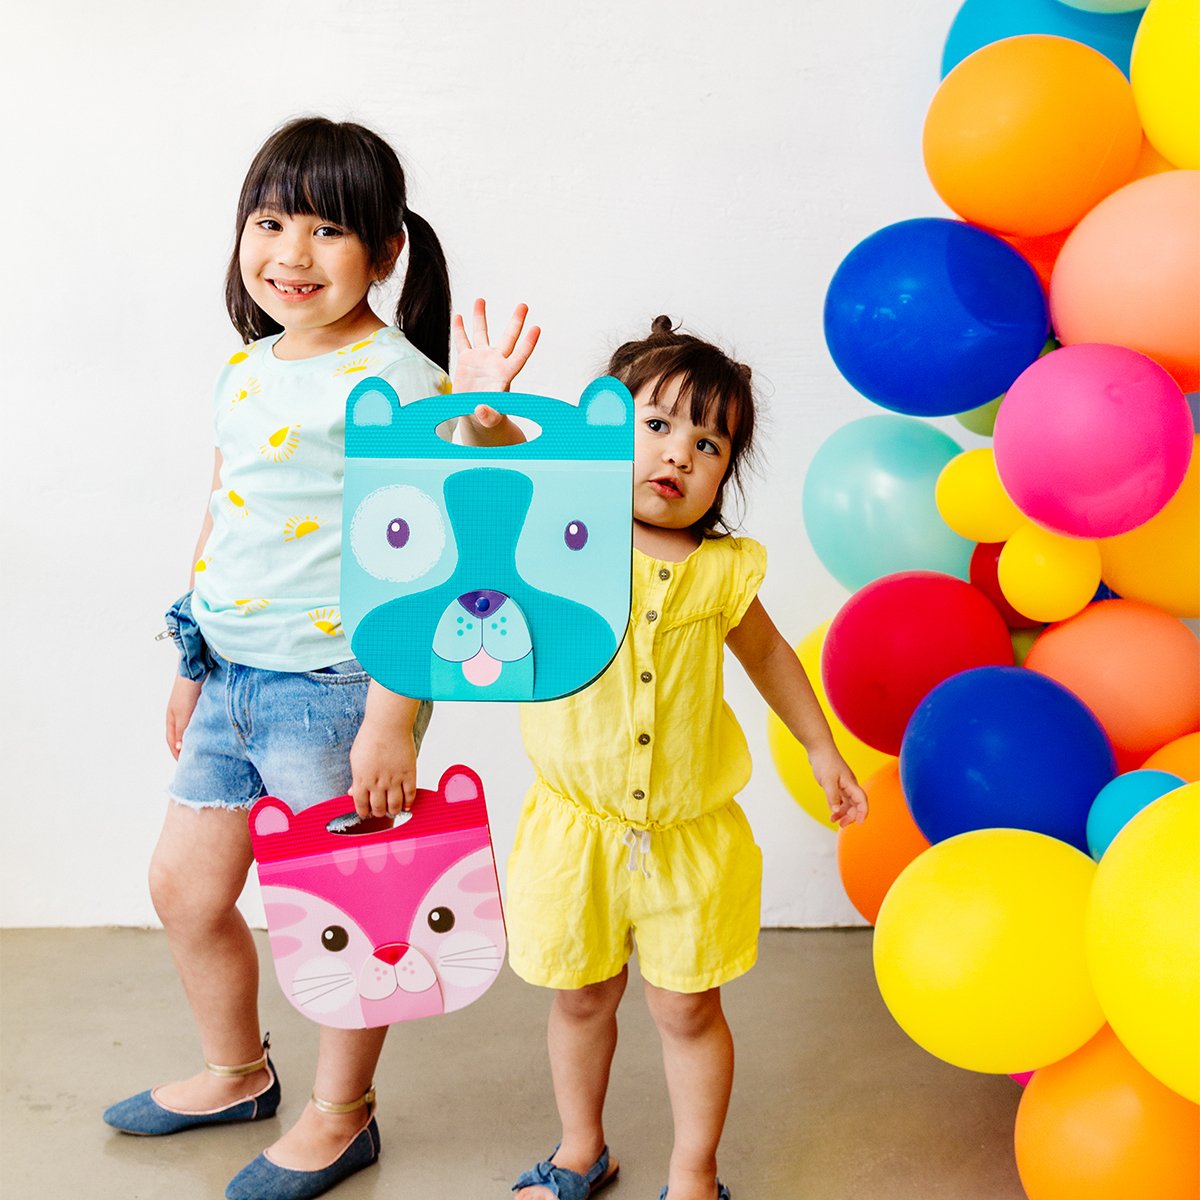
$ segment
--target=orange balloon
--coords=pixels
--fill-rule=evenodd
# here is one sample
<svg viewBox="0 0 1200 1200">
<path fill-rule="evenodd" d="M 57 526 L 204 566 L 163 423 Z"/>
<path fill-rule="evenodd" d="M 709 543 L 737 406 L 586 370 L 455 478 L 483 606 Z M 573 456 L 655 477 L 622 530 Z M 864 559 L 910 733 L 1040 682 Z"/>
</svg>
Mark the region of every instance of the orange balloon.
<svg viewBox="0 0 1200 1200">
<path fill-rule="evenodd" d="M 1177 1200 L 1200 1200 L 1200 1108 L 1164 1086 L 1135 1061 L 1107 1025 L 1096 1036 L 1064 1060 L 1036 1071 L 1021 1097 L 1015 1128 L 1015 1150 L 1020 1179 L 1029 1200 Z"/>
<path fill-rule="evenodd" d="M 865 822 L 840 829 L 838 835 L 838 866 L 843 885 L 852 904 L 867 921 L 874 924 L 884 897 L 892 884 L 906 866 L 930 845 L 913 821 L 901 788 L 898 762 L 893 761 L 876 772 L 863 785 L 868 794 L 869 816 Z"/>
<path fill-rule="evenodd" d="M 1176 775 L 1188 783 L 1200 781 L 1200 732 L 1195 732 L 1174 740 L 1161 747 L 1142 764 L 1143 769 L 1159 770 Z"/>
<path fill-rule="evenodd" d="M 1200 641 L 1183 623 L 1158 609 L 1140 602 L 1121 599 L 1093 603 L 1076 616 L 1048 627 L 1029 652 L 1024 665 L 1065 685 L 1091 709 L 1113 744 L 1120 771 L 1135 769 L 1156 749 L 1200 727 Z"/>
<path fill-rule="evenodd" d="M 1100 201 L 1078 224 L 1064 243 L 1053 272 L 1050 293 L 1052 321 L 1059 339 L 1064 345 L 1097 342 L 1126 346 L 1149 356 L 1170 372 L 1185 393 L 1200 389 L 1200 170 L 1171 170 L 1131 182 Z"/>
<path fill-rule="evenodd" d="M 1102 198 L 1129 180 L 1139 155 L 1142 134 L 1130 85 L 1117 67 L 1097 51 L 1074 40 L 1044 35 L 1024 35 L 993 42 L 967 57 L 948 74 L 936 92 L 925 120 L 923 146 L 926 168 L 934 187 L 948 206 L 970 222 L 995 230 L 1032 237 L 1071 227 Z"/>
</svg>

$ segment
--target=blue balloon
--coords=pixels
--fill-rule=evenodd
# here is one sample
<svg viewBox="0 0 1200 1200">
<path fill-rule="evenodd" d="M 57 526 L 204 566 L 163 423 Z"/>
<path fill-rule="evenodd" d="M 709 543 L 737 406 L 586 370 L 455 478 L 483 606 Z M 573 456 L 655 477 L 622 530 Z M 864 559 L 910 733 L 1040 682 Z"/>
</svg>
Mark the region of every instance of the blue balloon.
<svg viewBox="0 0 1200 1200">
<path fill-rule="evenodd" d="M 916 824 L 931 843 L 980 828 L 1019 828 L 1050 835 L 1087 852 L 1086 822 L 1095 795 L 1116 775 L 1116 763 L 1111 744 L 1092 712 L 1069 689 L 1038 673 L 1020 667 L 983 667 L 959 673 L 935 687 L 916 709 L 906 729 L 900 752 L 901 785 Z"/>
<path fill-rule="evenodd" d="M 960 445 L 944 433 L 923 421 L 895 415 L 880 415 L 855 420 L 837 430 L 819 447 L 805 477 L 802 502 L 805 528 L 821 562 L 842 585 L 852 592 L 883 576 L 907 570 L 930 570 L 967 580 L 974 543 L 953 532 L 943 521 L 935 502 L 936 479 L 947 463 L 963 451 Z"/>
<path fill-rule="evenodd" d="M 1057 0 L 965 0 L 949 31 L 944 50 L 941 71 L 943 78 L 965 57 L 984 46 L 1007 37 L 1029 34 L 1045 34 L 1063 37 L 1083 43 L 1107 57 L 1128 77 L 1132 45 L 1142 15 L 1141 11 L 1114 13 L 1094 13 L 1074 8 Z"/>
<path fill-rule="evenodd" d="M 1093 859 L 1099 861 L 1112 841 L 1131 818 L 1159 797 L 1182 786 L 1185 782 L 1182 778 L 1164 771 L 1140 769 L 1119 775 L 1103 787 L 1092 804 L 1086 823 L 1088 849 Z"/>
<path fill-rule="evenodd" d="M 1046 297 L 1034 269 L 1017 251 L 995 235 L 955 220 L 920 217 L 888 226 L 869 236 L 850 252 L 836 271 L 826 294 L 824 317 L 826 343 L 839 370 L 856 390 L 882 407 L 917 416 L 949 415 L 975 408 L 1006 392 L 1016 377 L 1040 355 L 1050 329 Z"/>
</svg>

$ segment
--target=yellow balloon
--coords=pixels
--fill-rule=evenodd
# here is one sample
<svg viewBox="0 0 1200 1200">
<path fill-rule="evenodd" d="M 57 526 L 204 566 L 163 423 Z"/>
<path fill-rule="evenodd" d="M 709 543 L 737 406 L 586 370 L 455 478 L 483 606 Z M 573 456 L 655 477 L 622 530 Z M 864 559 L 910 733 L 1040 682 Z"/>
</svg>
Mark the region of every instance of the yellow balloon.
<svg viewBox="0 0 1200 1200">
<path fill-rule="evenodd" d="M 1130 77 L 1135 103 L 1147 138 L 1162 155 L 1177 167 L 1188 169 L 1200 168 L 1200 0 L 1151 0 L 1139 24 L 1131 55 Z"/>
<path fill-rule="evenodd" d="M 808 634 L 794 649 L 811 683 L 822 711 L 829 724 L 839 751 L 860 781 L 896 759 L 869 746 L 847 731 L 832 711 L 821 680 L 820 661 L 825 638 L 831 622 L 826 621 Z M 832 829 L 826 796 L 813 777 L 804 748 L 775 714 L 768 710 L 768 744 L 776 770 L 790 793 L 805 812 L 827 828 Z"/>
<path fill-rule="evenodd" d="M 1190 464 L 1185 479 L 1173 498 L 1150 520 L 1127 533 L 1099 541 L 1104 581 L 1122 597 L 1144 601 L 1180 617 L 1200 617 L 1200 435 L 1196 435 Z"/>
<path fill-rule="evenodd" d="M 933 845 L 907 866 L 885 896 L 875 925 L 874 964 L 881 995 L 899 1026 L 927 1051 L 954 1065 L 982 1072 L 1015 1073 L 1058 1061 L 1090 1039 L 1105 1021 L 1090 983 L 1084 946 L 1085 915 L 1096 864 L 1066 842 L 1022 829 L 974 830 Z"/>
<path fill-rule="evenodd" d="M 997 565 L 1000 588 L 1008 602 L 1021 613 L 1034 620 L 1048 622 L 1063 620 L 1078 613 L 1092 600 L 1101 581 L 1101 559 L 1098 544 L 1093 540 L 1062 537 L 1028 521 L 1014 532 L 1001 551 Z"/>
<path fill-rule="evenodd" d="M 1200 783 L 1190 783 L 1157 799 L 1130 820 L 1111 843 L 1099 865 L 1087 918 L 1087 951 L 1093 984 L 1104 1014 L 1121 1042 L 1146 1070 L 1171 1089 L 1200 1104 Z"/>
<path fill-rule="evenodd" d="M 1005 541 L 1025 519 L 1004 490 L 997 472 L 992 448 L 980 448 L 967 451 L 952 458 L 941 471 L 935 488 L 935 501 L 944 521 L 954 532 L 975 542 L 995 543 Z"/>
</svg>

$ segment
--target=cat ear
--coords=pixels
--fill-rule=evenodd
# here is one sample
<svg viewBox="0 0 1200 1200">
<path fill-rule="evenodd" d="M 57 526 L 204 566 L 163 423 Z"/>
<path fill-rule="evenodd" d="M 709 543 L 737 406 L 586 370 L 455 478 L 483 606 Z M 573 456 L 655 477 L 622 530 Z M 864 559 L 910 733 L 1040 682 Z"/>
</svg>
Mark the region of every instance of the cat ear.
<svg viewBox="0 0 1200 1200">
<path fill-rule="evenodd" d="M 454 803 L 477 800 L 483 798 L 483 788 L 479 776 L 471 769 L 460 764 L 448 768 L 439 781 L 439 789 L 448 803 Z"/>
<path fill-rule="evenodd" d="M 264 797 L 254 807 L 249 818 L 252 835 L 258 838 L 265 838 L 285 833 L 289 830 L 294 814 L 284 802 L 273 797 Z"/>
</svg>

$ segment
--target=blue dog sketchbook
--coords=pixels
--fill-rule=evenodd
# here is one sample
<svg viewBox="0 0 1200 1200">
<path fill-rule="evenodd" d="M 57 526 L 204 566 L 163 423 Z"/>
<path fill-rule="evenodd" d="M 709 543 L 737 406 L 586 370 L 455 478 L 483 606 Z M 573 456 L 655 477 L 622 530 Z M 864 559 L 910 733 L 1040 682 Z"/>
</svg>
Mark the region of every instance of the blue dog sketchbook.
<svg viewBox="0 0 1200 1200">
<path fill-rule="evenodd" d="M 433 396 L 403 405 L 387 381 L 375 377 L 361 380 L 347 399 L 340 615 L 353 652 L 370 676 L 394 692 L 421 699 L 521 701 L 554 699 L 575 692 L 596 678 L 614 657 L 628 626 L 631 578 L 633 406 L 629 391 L 617 380 L 604 376 L 588 385 L 578 405 L 532 394 L 503 393 Z M 482 403 L 537 424 L 541 432 L 522 445 L 473 448 L 448 442 L 437 434 L 438 426 Z"/>
</svg>

